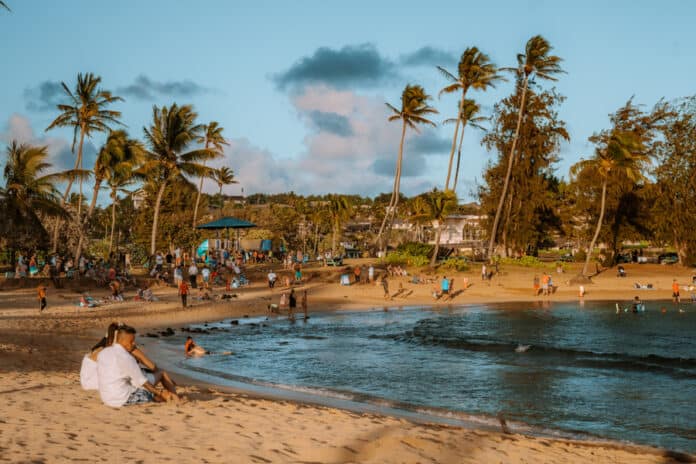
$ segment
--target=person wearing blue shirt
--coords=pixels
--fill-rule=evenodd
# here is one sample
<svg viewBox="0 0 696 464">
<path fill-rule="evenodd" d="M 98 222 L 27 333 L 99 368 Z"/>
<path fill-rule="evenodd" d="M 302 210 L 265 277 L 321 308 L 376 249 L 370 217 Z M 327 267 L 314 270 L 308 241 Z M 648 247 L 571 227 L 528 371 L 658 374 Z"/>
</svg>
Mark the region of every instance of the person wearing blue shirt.
<svg viewBox="0 0 696 464">
<path fill-rule="evenodd" d="M 449 293 L 449 289 L 450 285 L 449 284 L 449 280 L 446 278 L 448 277 L 443 276 L 443 278 L 441 282 L 441 291 L 443 295 L 445 295 Z"/>
</svg>

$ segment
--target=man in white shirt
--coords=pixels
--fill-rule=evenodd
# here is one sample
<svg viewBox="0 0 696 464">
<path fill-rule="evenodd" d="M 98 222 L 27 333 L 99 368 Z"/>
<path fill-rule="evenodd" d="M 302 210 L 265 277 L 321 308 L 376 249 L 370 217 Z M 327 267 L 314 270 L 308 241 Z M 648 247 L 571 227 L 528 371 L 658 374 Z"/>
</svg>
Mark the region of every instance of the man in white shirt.
<svg viewBox="0 0 696 464">
<path fill-rule="evenodd" d="M 162 402 L 176 399 L 174 394 L 165 390 L 160 392 L 150 383 L 141 370 L 136 360 L 130 353 L 135 347 L 135 329 L 125 326 L 119 329 L 116 343 L 102 350 L 97 357 L 97 371 L 100 396 L 105 405 L 118 408 L 127 405 L 143 403 L 154 401 Z"/>
<path fill-rule="evenodd" d="M 194 260 L 188 269 L 188 272 L 189 280 L 191 288 L 197 288 L 197 280 L 198 268 L 195 262 Z"/>
<path fill-rule="evenodd" d="M 269 288 L 273 289 L 276 281 L 277 280 L 277 276 L 272 270 L 268 273 L 267 278 L 268 276 L 268 282 Z"/>
</svg>

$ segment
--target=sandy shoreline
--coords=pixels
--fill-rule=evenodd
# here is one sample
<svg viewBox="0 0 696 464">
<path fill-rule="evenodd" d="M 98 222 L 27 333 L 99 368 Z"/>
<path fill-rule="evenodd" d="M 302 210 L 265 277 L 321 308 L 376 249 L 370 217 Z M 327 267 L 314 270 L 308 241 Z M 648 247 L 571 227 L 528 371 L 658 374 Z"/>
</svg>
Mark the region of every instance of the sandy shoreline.
<svg viewBox="0 0 696 464">
<path fill-rule="evenodd" d="M 49 312 L 38 316 L 34 288 L 0 290 L 0 395 L 5 406 L 0 417 L 0 462 L 53 462 L 76 460 L 111 462 L 122 456 L 133 461 L 151 462 L 172 459 L 182 462 L 588 462 L 687 462 L 691 457 L 648 447 L 539 438 L 431 424 L 419 424 L 395 417 L 354 412 L 282 400 L 263 399 L 244 392 L 231 393 L 199 383 L 184 388 L 191 401 L 182 405 L 152 405 L 115 411 L 103 406 L 95 394 L 81 391 L 77 374 L 81 357 L 112 320 L 121 320 L 137 327 L 141 333 L 202 322 L 265 314 L 267 304 L 278 299 L 279 289 L 272 293 L 264 286 L 260 267 L 251 287 L 237 290 L 238 297 L 229 302 L 195 303 L 192 309 L 181 310 L 174 289 L 160 288 L 155 291 L 162 301 L 145 305 L 129 301 L 87 311 L 76 308 L 77 289 L 48 289 Z M 339 270 L 307 269 L 310 309 L 359 309 L 433 304 L 430 285 L 412 285 L 404 278 L 391 280 L 391 293 L 396 293 L 400 282 L 411 295 L 385 302 L 381 288 L 371 285 L 340 287 L 335 283 Z M 688 284 L 693 270 L 653 265 L 626 265 L 629 278 L 618 279 L 611 270 L 598 276 L 587 288 L 586 300 L 629 301 L 636 293 L 646 300 L 667 300 L 673 278 Z M 530 287 L 535 270 L 511 267 L 490 282 L 481 282 L 475 271 L 455 276 L 455 290 L 460 289 L 464 275 L 474 284 L 449 302 L 440 302 L 436 305 L 506 302 L 538 302 Z M 553 276 L 559 288 L 549 301 L 577 301 L 577 287 L 563 284 L 572 274 Z M 642 291 L 631 289 L 633 282 L 653 283 L 655 290 Z M 106 295 L 106 290 L 90 290 L 93 296 Z"/>
</svg>

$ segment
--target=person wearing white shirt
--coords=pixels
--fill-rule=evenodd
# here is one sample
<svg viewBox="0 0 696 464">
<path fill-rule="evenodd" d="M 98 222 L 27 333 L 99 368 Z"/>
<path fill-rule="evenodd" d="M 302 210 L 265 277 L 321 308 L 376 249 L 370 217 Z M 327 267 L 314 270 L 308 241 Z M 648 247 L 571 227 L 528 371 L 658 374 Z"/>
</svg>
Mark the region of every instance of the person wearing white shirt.
<svg viewBox="0 0 696 464">
<path fill-rule="evenodd" d="M 188 274 L 191 288 L 197 288 L 197 280 L 198 268 L 194 261 L 188 269 Z"/>
<path fill-rule="evenodd" d="M 141 370 L 137 362 L 131 353 L 135 346 L 135 329 L 127 326 L 119 327 L 116 343 L 102 350 L 97 357 L 98 388 L 102 401 L 108 406 L 117 408 L 127 405 L 137 404 L 155 401 L 161 402 L 175 399 L 176 395 L 166 390 L 160 392 L 150 383 Z"/>
<path fill-rule="evenodd" d="M 277 275 L 272 270 L 268 273 L 267 278 L 268 276 L 268 282 L 269 288 L 273 289 L 276 281 L 277 279 Z"/>
</svg>

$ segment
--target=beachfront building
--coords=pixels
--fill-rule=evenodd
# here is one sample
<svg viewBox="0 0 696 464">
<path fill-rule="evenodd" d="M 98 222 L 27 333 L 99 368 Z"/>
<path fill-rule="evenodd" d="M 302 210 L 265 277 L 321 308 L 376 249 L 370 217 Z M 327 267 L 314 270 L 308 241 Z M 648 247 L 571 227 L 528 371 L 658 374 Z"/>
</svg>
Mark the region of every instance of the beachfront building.
<svg viewBox="0 0 696 464">
<path fill-rule="evenodd" d="M 461 253 L 469 253 L 481 249 L 485 246 L 485 239 L 486 233 L 482 226 L 484 217 L 477 215 L 463 215 L 460 214 L 448 216 L 442 225 L 439 243 L 441 247 L 445 247 L 452 248 Z M 427 243 L 434 244 L 434 229 L 438 226 L 437 221 L 433 221 L 432 226 L 432 239 Z"/>
</svg>

